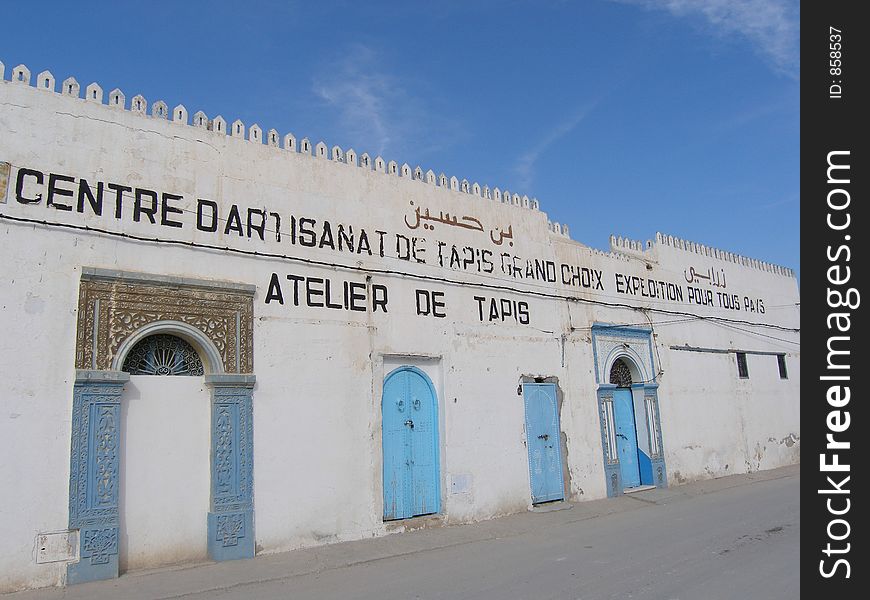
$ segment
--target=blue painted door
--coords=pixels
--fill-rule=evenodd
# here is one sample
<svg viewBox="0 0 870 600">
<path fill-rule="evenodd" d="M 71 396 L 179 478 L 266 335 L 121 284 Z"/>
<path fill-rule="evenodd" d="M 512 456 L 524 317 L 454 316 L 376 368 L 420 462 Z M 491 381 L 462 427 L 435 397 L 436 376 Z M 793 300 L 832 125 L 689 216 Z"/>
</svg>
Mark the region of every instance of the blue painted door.
<svg viewBox="0 0 870 600">
<path fill-rule="evenodd" d="M 384 520 L 400 519 L 439 512 L 440 507 L 437 404 L 434 389 L 428 377 L 415 367 L 401 367 L 388 375 L 385 381 L 382 402 Z"/>
<path fill-rule="evenodd" d="M 614 391 L 613 401 L 617 450 L 623 484 L 623 488 L 632 488 L 640 485 L 640 476 L 638 458 L 638 446 L 633 401 L 630 389 L 619 388 Z"/>
<path fill-rule="evenodd" d="M 555 385 L 546 383 L 538 384 L 523 384 L 523 392 L 525 407 L 527 444 L 529 459 L 530 480 L 532 500 L 534 504 L 564 499 L 564 489 L 561 454 L 559 417 Z"/>
</svg>

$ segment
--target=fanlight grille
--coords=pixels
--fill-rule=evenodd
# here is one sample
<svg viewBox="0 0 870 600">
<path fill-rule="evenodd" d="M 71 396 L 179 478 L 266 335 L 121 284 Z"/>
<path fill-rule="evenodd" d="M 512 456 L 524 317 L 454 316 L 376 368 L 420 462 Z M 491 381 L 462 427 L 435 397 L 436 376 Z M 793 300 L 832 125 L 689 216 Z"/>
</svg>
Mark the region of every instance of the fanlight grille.
<svg viewBox="0 0 870 600">
<path fill-rule="evenodd" d="M 198 354 L 191 344 L 176 336 L 165 334 L 155 334 L 147 337 L 135 344 L 128 354 L 124 362 L 122 370 L 133 375 L 187 376 L 204 375 L 203 364 Z"/>
<path fill-rule="evenodd" d="M 617 359 L 612 366 L 610 373 L 609 382 L 618 386 L 619 387 L 631 387 L 632 383 L 631 374 L 629 368 L 622 359 Z"/>
</svg>

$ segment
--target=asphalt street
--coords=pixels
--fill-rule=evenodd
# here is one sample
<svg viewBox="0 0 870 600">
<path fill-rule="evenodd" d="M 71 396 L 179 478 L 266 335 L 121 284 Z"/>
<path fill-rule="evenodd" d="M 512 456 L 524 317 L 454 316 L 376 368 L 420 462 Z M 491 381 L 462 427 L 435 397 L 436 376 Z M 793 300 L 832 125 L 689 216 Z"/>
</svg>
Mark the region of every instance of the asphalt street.
<svg viewBox="0 0 870 600">
<path fill-rule="evenodd" d="M 8 595 L 9 600 L 42 599 L 243 599 L 457 599 L 496 600 L 515 599 L 648 600 L 791 599 L 799 597 L 800 473 L 798 466 L 699 482 L 662 490 L 651 490 L 614 499 L 545 506 L 536 511 L 478 523 L 425 529 L 383 537 L 257 557 L 253 559 L 126 574 L 116 580 Z"/>
</svg>

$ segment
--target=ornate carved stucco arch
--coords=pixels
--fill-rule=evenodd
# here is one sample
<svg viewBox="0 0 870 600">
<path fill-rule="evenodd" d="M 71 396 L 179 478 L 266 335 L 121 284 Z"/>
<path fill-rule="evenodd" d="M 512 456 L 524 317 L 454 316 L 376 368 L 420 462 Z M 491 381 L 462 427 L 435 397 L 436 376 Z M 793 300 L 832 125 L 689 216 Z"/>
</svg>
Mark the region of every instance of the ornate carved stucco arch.
<svg viewBox="0 0 870 600">
<path fill-rule="evenodd" d="M 635 350 L 631 348 L 623 348 L 619 347 L 613 349 L 611 353 L 607 358 L 605 362 L 605 372 L 601 382 L 609 383 L 609 375 L 615 363 L 620 360 L 627 366 L 631 374 L 631 379 L 633 384 L 645 382 L 651 379 L 647 373 L 640 358 Z"/>
<path fill-rule="evenodd" d="M 222 357 L 219 350 L 209 338 L 200 330 L 195 327 L 179 321 L 164 320 L 150 323 L 142 327 L 126 338 L 119 347 L 112 361 L 112 370 L 121 370 L 129 353 L 139 342 L 152 335 L 167 334 L 179 337 L 191 344 L 196 350 L 202 360 L 206 372 L 212 374 L 219 374 L 224 372 Z"/>
<path fill-rule="evenodd" d="M 79 297 L 76 348 L 76 369 L 111 370 L 119 350 L 126 340 L 142 328 L 161 321 L 173 321 L 183 323 L 197 330 L 214 345 L 219 354 L 223 373 L 253 373 L 253 302 L 254 286 L 225 282 L 218 282 L 90 268 L 84 267 L 82 271 Z"/>
<path fill-rule="evenodd" d="M 253 285 L 84 268 L 81 277 L 75 362 L 77 370 L 74 384 L 70 468 L 69 528 L 79 531 L 80 562 L 68 565 L 67 583 L 76 583 L 118 576 L 120 408 L 123 387 L 130 375 L 120 369 L 128 352 L 143 338 L 160 333 L 177 335 L 194 345 L 207 367 L 205 381 L 211 391 L 211 501 L 207 517 L 208 551 L 214 560 L 254 557 L 255 547 L 253 524 L 253 432 L 252 397 L 255 380 L 253 373 Z"/>
</svg>

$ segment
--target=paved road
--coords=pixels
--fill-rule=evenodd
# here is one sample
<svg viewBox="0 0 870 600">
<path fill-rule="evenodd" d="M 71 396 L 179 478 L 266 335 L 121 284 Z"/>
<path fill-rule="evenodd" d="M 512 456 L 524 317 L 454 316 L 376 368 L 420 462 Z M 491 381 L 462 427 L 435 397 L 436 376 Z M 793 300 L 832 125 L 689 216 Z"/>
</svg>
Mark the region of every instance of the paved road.
<svg viewBox="0 0 870 600">
<path fill-rule="evenodd" d="M 471 525 L 444 527 L 227 563 L 125 575 L 113 581 L 10 595 L 9 600 L 102 598 L 145 599 L 168 598 L 232 600 L 237 599 L 457 599 L 498 600 L 517 599 L 648 600 L 791 599 L 799 597 L 799 466 L 703 482 L 662 490 L 652 490 L 617 499 L 581 503 L 559 510 L 522 514 Z"/>
</svg>

